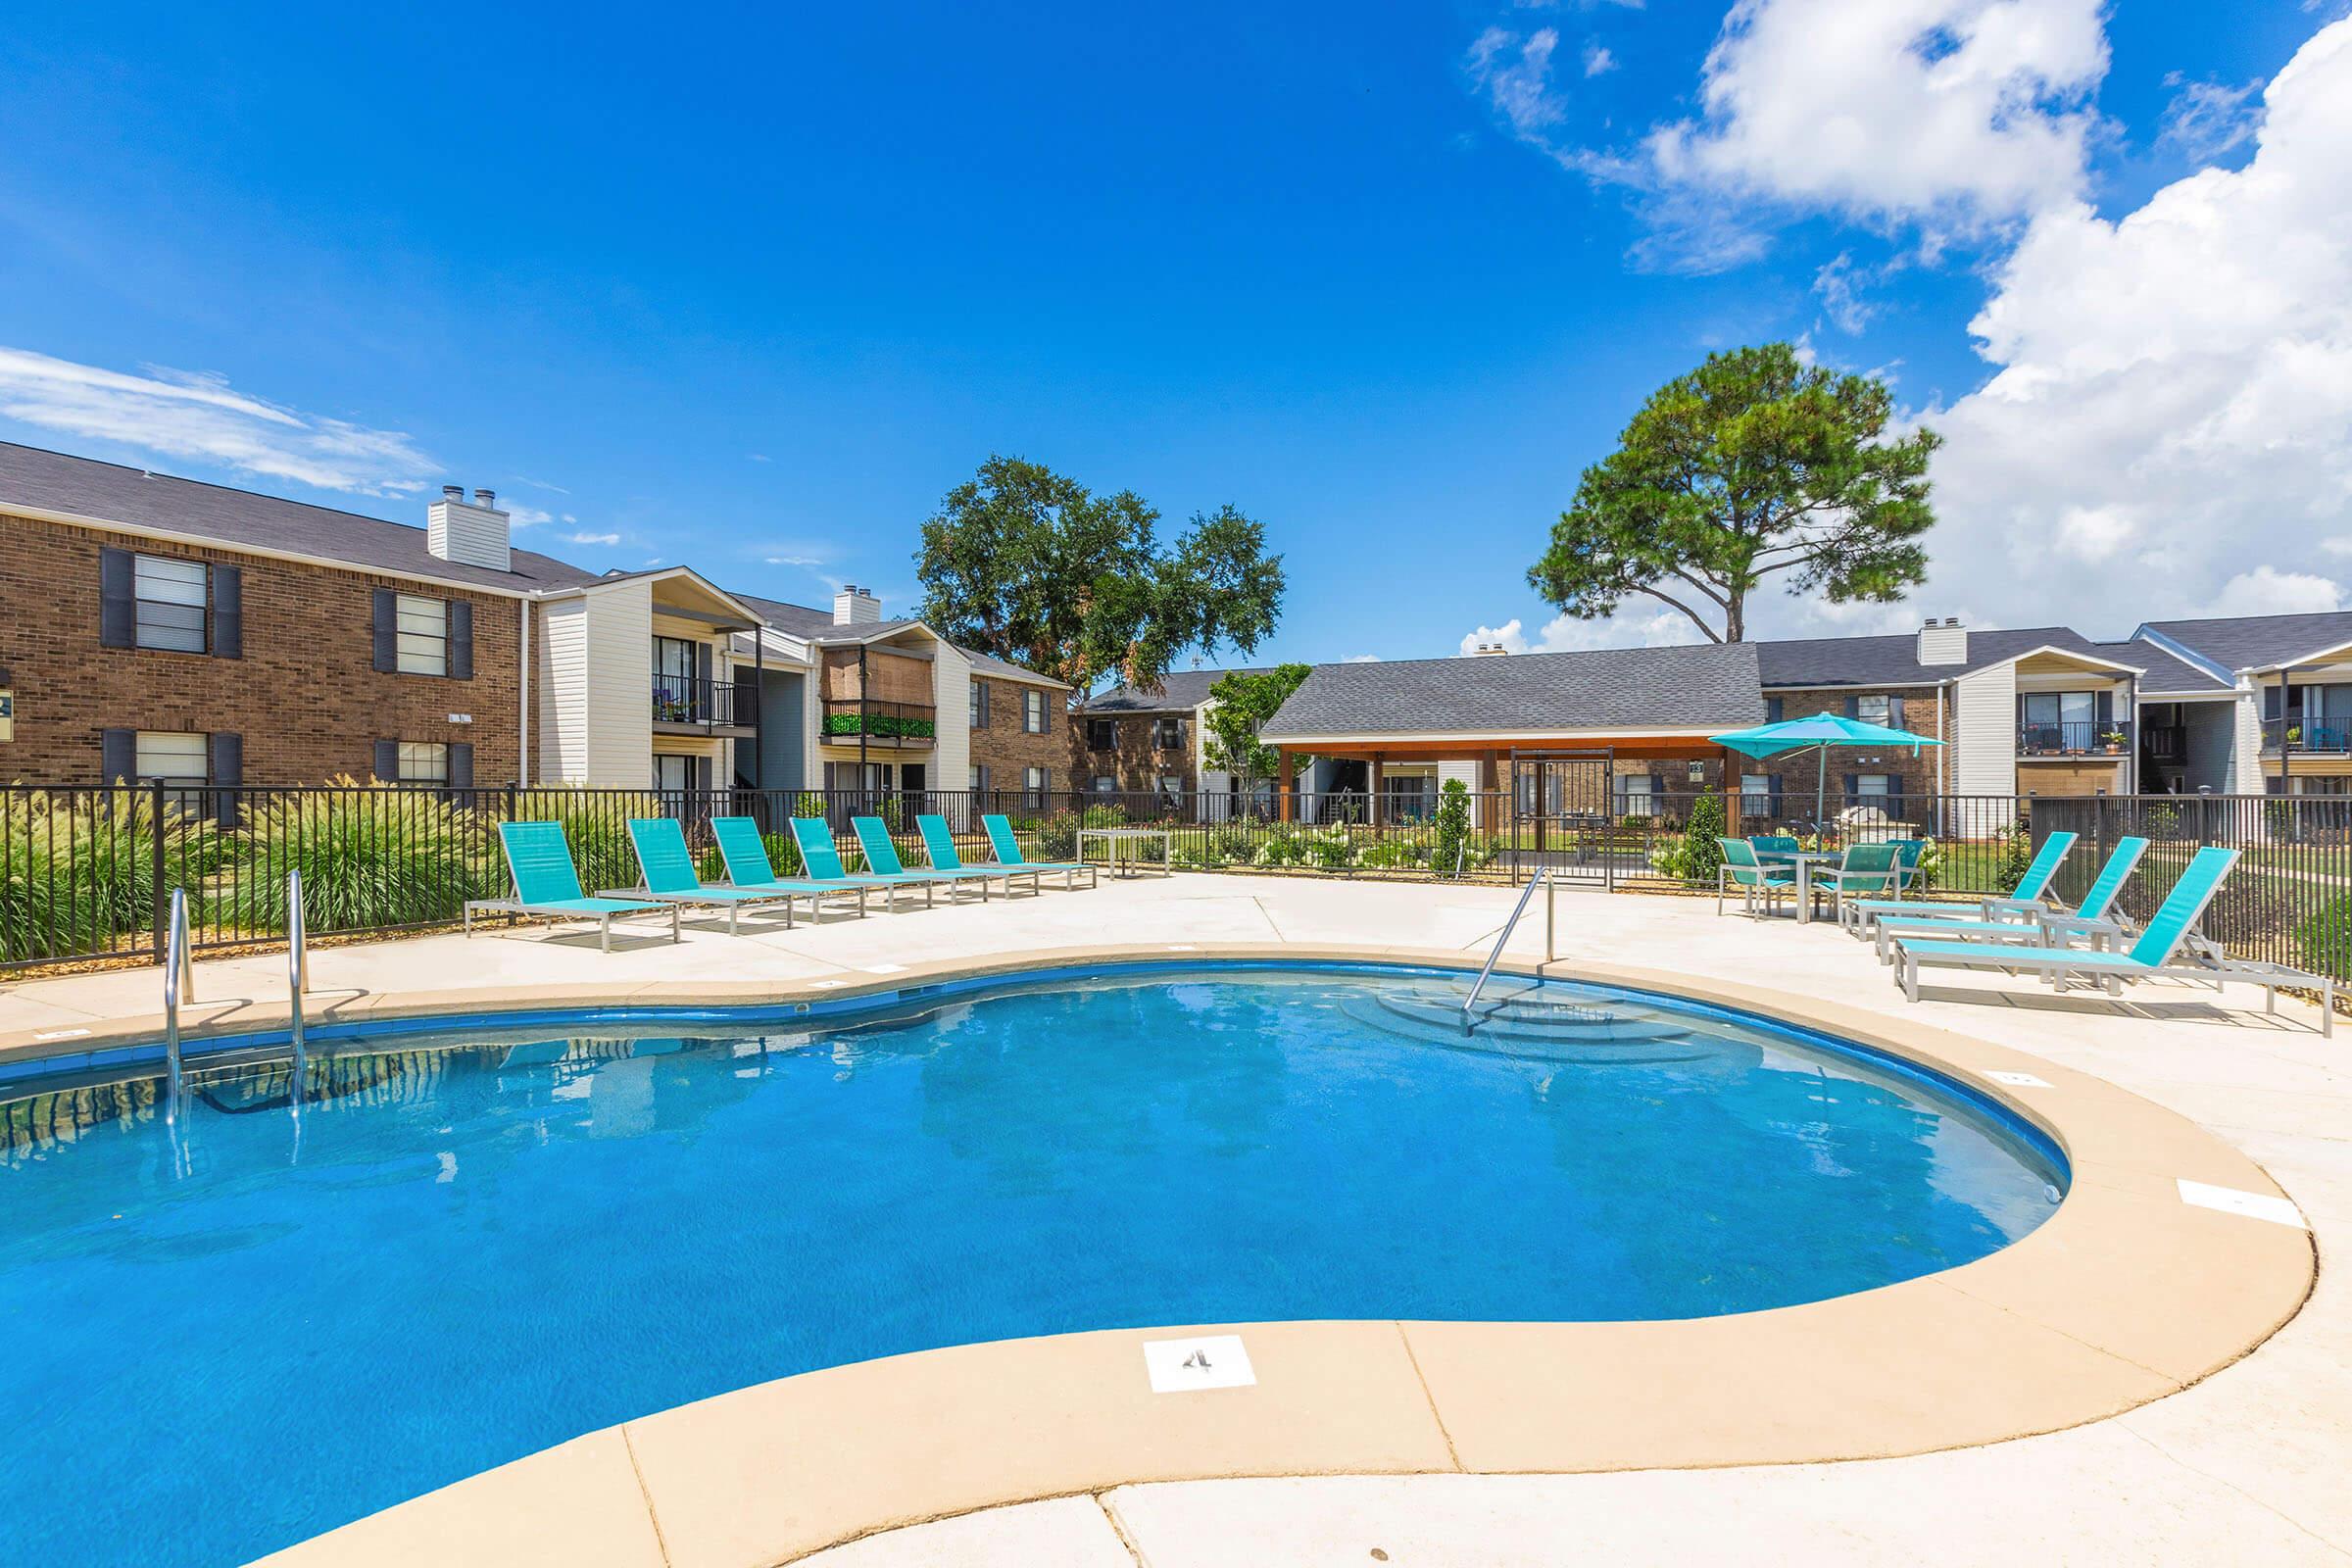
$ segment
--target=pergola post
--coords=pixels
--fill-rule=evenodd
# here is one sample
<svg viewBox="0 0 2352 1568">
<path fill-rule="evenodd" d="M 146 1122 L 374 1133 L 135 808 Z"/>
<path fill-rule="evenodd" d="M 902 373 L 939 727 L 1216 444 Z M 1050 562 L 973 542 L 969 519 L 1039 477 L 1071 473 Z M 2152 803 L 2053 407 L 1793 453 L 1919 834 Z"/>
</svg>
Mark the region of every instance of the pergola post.
<svg viewBox="0 0 2352 1568">
<path fill-rule="evenodd" d="M 1295 758 L 1291 749 L 1283 748 L 1280 752 L 1278 794 L 1279 820 L 1285 823 L 1292 821 L 1294 816 Z"/>
<path fill-rule="evenodd" d="M 1384 776 L 1384 754 L 1376 751 L 1371 754 L 1368 764 L 1368 786 L 1369 796 L 1367 817 L 1369 824 L 1376 829 L 1382 825 L 1382 799 Z"/>
</svg>

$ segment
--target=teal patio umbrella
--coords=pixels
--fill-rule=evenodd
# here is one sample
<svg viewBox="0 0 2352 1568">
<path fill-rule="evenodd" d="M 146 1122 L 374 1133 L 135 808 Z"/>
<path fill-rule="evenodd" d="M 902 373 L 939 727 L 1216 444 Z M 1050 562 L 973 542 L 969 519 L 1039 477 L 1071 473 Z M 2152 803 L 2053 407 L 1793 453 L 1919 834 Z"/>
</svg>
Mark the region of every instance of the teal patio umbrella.
<svg viewBox="0 0 2352 1568">
<path fill-rule="evenodd" d="M 1826 760 L 1828 750 L 1835 746 L 1911 747 L 1916 754 L 1917 748 L 1945 744 L 1939 740 L 1825 711 L 1817 714 L 1709 737 L 1715 743 L 1758 759 L 1815 747 L 1818 753 L 1816 822 L 1820 821 L 1826 807 Z"/>
</svg>

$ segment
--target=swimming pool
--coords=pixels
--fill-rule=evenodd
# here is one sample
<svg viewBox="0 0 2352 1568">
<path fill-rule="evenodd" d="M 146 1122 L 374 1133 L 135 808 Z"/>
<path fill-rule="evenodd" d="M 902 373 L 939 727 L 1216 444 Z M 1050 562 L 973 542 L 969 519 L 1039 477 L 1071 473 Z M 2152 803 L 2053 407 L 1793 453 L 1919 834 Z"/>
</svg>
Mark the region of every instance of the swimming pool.
<svg viewBox="0 0 2352 1568">
<path fill-rule="evenodd" d="M 1187 971 L 1150 967 L 930 989 L 888 1002 L 761 1018 L 500 1020 L 340 1044 L 296 1122 L 278 1065 L 203 1071 L 174 1151 L 141 1087 L 99 1086 L 12 1103 L 0 1246 L 0 1390 L 14 1425 L 0 1497 L 20 1550 L 50 1562 L 235 1562 L 583 1431 L 754 1382 L 848 1361 L 961 1342 L 1117 1326 L 1300 1318 L 1608 1319 L 1689 1317 L 1816 1300 L 1964 1263 L 2016 1240 L 2052 1213 L 2068 1177 L 2056 1149 L 1992 1104 L 1918 1069 L 1762 1020 L 1650 995 L 1511 981 L 1503 1007 L 1466 1042 L 1453 1020 L 1463 982 L 1438 974 L 1269 965 Z"/>
</svg>

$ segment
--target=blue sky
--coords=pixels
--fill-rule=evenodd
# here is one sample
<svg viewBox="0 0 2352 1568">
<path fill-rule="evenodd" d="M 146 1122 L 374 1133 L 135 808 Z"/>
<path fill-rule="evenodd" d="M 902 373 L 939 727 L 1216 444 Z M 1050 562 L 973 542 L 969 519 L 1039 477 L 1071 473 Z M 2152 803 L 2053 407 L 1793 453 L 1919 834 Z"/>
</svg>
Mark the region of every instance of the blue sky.
<svg viewBox="0 0 2352 1568">
<path fill-rule="evenodd" d="M 274 8 L 46 8 L 0 32 L 0 435 L 414 520 L 443 480 L 491 486 L 534 515 L 525 541 L 596 566 L 685 561 L 730 586 L 813 602 L 846 577 L 909 606 L 916 525 L 992 450 L 1037 458 L 1101 488 L 1134 487 L 1175 520 L 1229 501 L 1265 522 L 1293 585 L 1274 655 L 1308 659 L 1446 654 L 1483 628 L 1534 647 L 1688 636 L 1648 616 L 1556 626 L 1522 581 L 1561 505 L 1647 390 L 1718 346 L 1787 336 L 1832 364 L 1890 373 L 1906 406 L 1956 434 L 1931 589 L 1891 614 L 1830 616 L 1776 597 L 1760 617 L 1768 634 L 1881 629 L 1935 612 L 2122 632 L 2141 613 L 2333 605 L 2352 570 L 2351 385 L 2334 357 L 2348 298 L 2328 110 L 2352 49 L 2318 61 L 2335 6 L 2095 4 L 2095 0 L 1754 0 L 1728 24 L 1725 4 L 1066 7 L 756 8 L 691 13 L 331 8 L 291 27 Z M 2211 342 L 2162 345 L 2183 291 L 2233 259 L 2182 258 L 2116 223 L 2164 203 L 2206 203 L 2263 270 L 2285 234 L 2319 236 L 2271 317 L 2210 322 Z M 2184 437 L 2280 387 L 2297 365 L 2288 491 L 2254 495 L 2278 459 Z M 1981 388 L 2005 363 L 2034 387 L 2096 372 L 2037 409 L 1985 405 Z M 1941 67 L 1936 114 L 1880 93 L 1894 66 Z M 1995 364 L 1972 343 L 1971 318 L 2000 300 L 2024 325 Z M 2115 269 L 2093 311 L 2062 297 L 2088 247 Z M 2244 560 L 2200 541 L 2260 524 L 2265 548 Z M 2263 107 L 2300 50 L 2303 106 Z M 2259 146 L 2300 197 L 2245 178 Z M 2147 314 L 2068 336 L 2117 299 Z M 2032 570 L 2054 538 L 2075 574 Z M 1863 21 L 1911 15 L 1891 43 Z"/>
</svg>

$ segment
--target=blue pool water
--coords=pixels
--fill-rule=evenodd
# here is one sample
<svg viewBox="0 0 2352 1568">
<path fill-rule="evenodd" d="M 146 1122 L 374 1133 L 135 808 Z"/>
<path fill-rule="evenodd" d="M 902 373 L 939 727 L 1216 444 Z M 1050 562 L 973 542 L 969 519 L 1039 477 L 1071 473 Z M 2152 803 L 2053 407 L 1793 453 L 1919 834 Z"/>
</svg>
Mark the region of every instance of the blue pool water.
<svg viewBox="0 0 2352 1568">
<path fill-rule="evenodd" d="M 1107 974 L 904 1003 L 895 1013 L 811 1021 L 499 1027 L 346 1044 L 323 1062 L 297 1130 L 279 1066 L 206 1071 L 176 1157 L 144 1085 L 15 1099 L 0 1143 L 0 1409 L 8 1427 L 0 1513 L 19 1561 L 228 1565 L 586 1430 L 750 1383 L 837 1363 L 962 1342 L 1104 1327 L 1285 1318 L 1606 1319 L 1678 1317 L 1769 1307 L 1870 1288 L 1978 1258 L 2046 1219 L 2067 1178 L 2054 1149 L 1950 1084 L 1772 1025 L 1660 999 L 1554 985 L 1520 994 L 1466 1045 L 1448 1017 L 1461 982 L 1428 975 L 1273 970 Z"/>
</svg>

